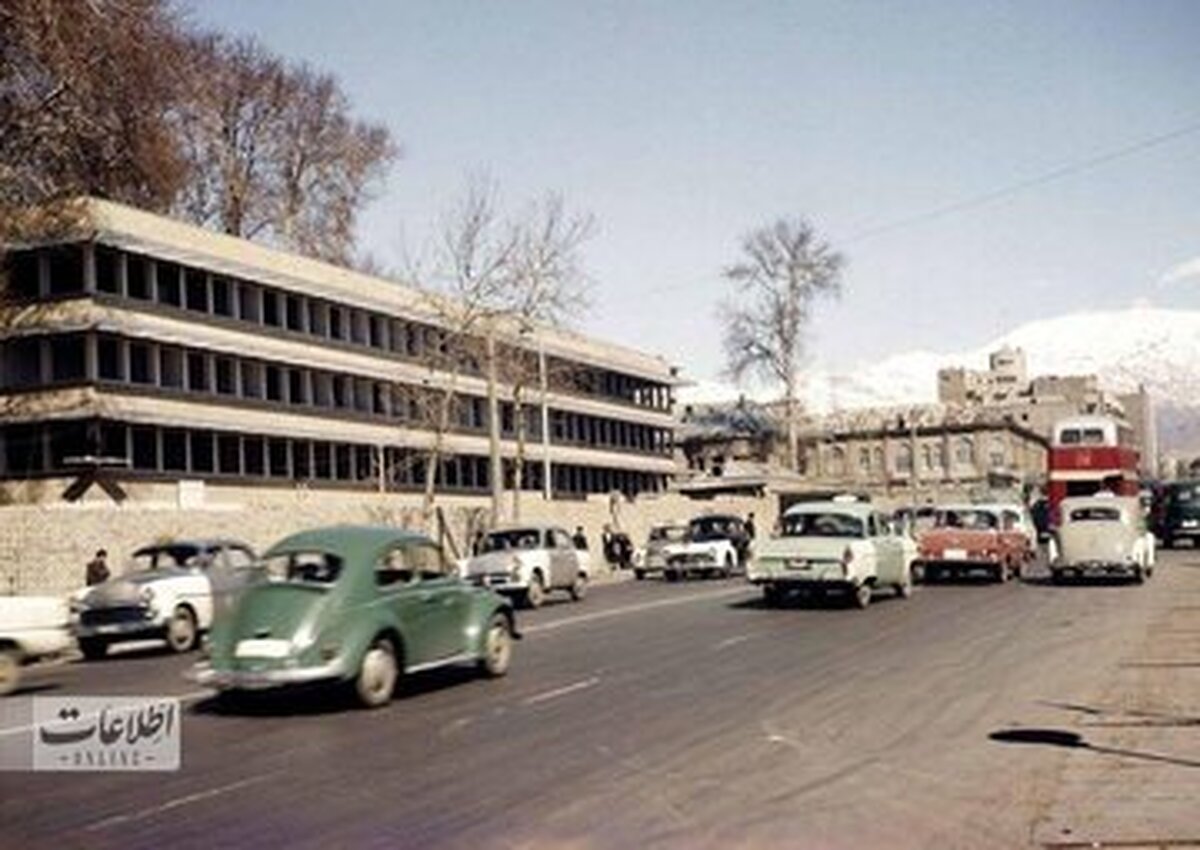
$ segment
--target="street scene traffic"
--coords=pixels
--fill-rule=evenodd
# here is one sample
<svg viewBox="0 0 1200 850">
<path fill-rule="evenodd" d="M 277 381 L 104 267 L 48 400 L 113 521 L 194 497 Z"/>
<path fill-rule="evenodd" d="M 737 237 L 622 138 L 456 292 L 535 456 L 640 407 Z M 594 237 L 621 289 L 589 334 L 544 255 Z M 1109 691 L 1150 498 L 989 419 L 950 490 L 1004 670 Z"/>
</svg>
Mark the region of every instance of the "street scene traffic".
<svg viewBox="0 0 1200 850">
<path fill-rule="evenodd" d="M 1200 848 L 1200 186 L 1195 3 L 1110 0 L 742 4 L 292 2 L 256 5 L 230 0 L 0 0 L 0 848 L 471 848 L 475 850 L 838 850 Z"/>
</svg>

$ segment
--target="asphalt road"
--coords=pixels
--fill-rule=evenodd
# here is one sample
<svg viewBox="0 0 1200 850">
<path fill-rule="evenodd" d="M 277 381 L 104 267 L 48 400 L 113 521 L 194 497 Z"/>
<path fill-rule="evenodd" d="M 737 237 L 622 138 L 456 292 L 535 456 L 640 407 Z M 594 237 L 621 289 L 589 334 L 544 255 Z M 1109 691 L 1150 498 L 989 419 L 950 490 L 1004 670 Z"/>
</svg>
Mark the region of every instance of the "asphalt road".
<svg viewBox="0 0 1200 850">
<path fill-rule="evenodd" d="M 44 677 L 41 694 L 184 695 L 183 767 L 178 773 L 100 774 L 0 773 L 0 848 L 136 847 L 765 848 L 1024 847 L 1054 801 L 1063 750 L 998 743 L 987 737 L 1001 728 L 1063 726 L 1146 625 L 1148 612 L 1174 592 L 1172 582 L 1200 580 L 1200 570 L 1171 570 L 1193 554 L 1166 552 L 1157 576 L 1145 586 L 1099 585 L 1056 587 L 1040 581 L 920 586 L 910 601 L 884 597 L 863 612 L 832 604 L 765 609 L 756 591 L 740 582 L 630 582 L 596 590 L 581 604 L 554 604 L 520 618 L 524 633 L 508 678 L 487 682 L 464 670 L 417 676 L 388 709 L 366 713 L 330 696 L 279 699 L 224 713 L 181 678 L 189 661 L 151 649 L 127 652 L 100 663 L 70 665 Z"/>
</svg>

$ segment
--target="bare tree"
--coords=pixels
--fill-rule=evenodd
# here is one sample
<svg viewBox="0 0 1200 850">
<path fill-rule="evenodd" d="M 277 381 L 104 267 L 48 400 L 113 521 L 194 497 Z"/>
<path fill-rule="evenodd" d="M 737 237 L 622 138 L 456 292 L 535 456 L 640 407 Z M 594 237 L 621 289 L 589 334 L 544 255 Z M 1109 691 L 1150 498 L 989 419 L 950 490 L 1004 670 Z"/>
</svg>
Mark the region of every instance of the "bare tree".
<svg viewBox="0 0 1200 850">
<path fill-rule="evenodd" d="M 495 184 L 483 177 L 473 177 L 457 208 L 440 220 L 430 273 L 410 264 L 409 279 L 426 284 L 428 308 L 446 335 L 447 353 L 430 367 L 448 377 L 442 385 L 452 387 L 467 368 L 487 378 L 490 473 L 493 523 L 498 519 L 504 479 L 500 447 L 499 382 L 511 387 L 517 446 L 513 467 L 513 516 L 518 517 L 528 431 L 525 405 L 527 389 L 540 379 L 540 356 L 529 351 L 530 337 L 539 325 L 560 324 L 583 307 L 587 280 L 581 268 L 580 249 L 595 227 L 591 216 L 568 214 L 559 196 L 550 195 L 528 206 L 520 216 L 509 218 L 500 215 Z M 438 435 L 450 421 L 447 415 L 435 424 L 435 447 L 441 444 Z M 433 504 L 433 480 L 427 480 L 426 503 Z"/>
<path fill-rule="evenodd" d="M 788 460 L 793 469 L 798 468 L 796 423 L 798 373 L 803 352 L 804 333 L 811 316 L 812 303 L 819 297 L 839 294 L 844 257 L 819 238 L 811 225 L 803 220 L 779 219 L 744 236 L 741 247 L 742 259 L 724 270 L 724 277 L 736 286 L 737 296 L 721 305 L 727 373 L 738 382 L 751 374 L 781 387 L 787 420 Z"/>
<path fill-rule="evenodd" d="M 568 212 L 561 194 L 549 194 L 530 205 L 516 225 L 516 245 L 505 287 L 495 306 L 516 322 L 522 335 L 536 335 L 536 327 L 564 325 L 586 307 L 589 281 L 582 263 L 582 247 L 596 232 L 595 218 L 589 213 L 572 214 Z M 512 512 L 514 521 L 519 519 L 527 448 L 526 392 L 531 387 L 548 381 L 546 359 L 540 341 L 536 358 L 520 351 L 502 359 L 505 380 L 512 389 L 516 449 L 513 461 L 513 483 Z"/>
<path fill-rule="evenodd" d="M 189 179 L 176 207 L 190 219 L 234 235 L 259 239 L 339 264 L 351 263 L 356 216 L 379 183 L 397 151 L 386 128 L 351 118 L 349 101 L 334 78 L 303 65 L 289 65 L 252 39 L 232 40 L 216 33 L 190 39 L 182 91 L 176 110 L 180 143 L 189 167 Z"/>
</svg>

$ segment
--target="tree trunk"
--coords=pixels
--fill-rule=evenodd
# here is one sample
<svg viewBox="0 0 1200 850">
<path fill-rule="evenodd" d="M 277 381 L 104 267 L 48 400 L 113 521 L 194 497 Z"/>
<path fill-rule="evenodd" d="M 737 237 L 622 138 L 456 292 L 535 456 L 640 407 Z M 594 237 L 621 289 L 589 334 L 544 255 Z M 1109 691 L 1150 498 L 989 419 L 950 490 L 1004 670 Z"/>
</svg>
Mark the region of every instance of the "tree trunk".
<svg viewBox="0 0 1200 850">
<path fill-rule="evenodd" d="M 514 488 L 512 506 L 512 518 L 515 523 L 520 521 L 520 503 L 522 495 L 524 480 L 524 465 L 526 446 L 526 439 L 525 418 L 523 413 L 522 384 L 518 382 L 513 389 L 514 424 L 516 429 L 516 449 L 513 468 L 513 480 Z"/>
<path fill-rule="evenodd" d="M 503 491 L 503 471 L 500 450 L 500 428 L 499 403 L 497 393 L 497 376 L 496 349 L 494 328 L 489 326 L 486 337 L 486 367 L 489 431 L 489 471 L 491 498 L 490 515 L 491 528 L 499 526 Z"/>
<path fill-rule="evenodd" d="M 450 410 L 452 401 L 452 393 L 451 389 L 444 389 L 439 404 L 437 421 L 435 429 L 434 442 L 428 454 L 425 471 L 425 483 L 422 507 L 422 517 L 427 525 L 434 513 L 436 495 L 436 480 L 444 443 L 444 437 L 449 425 Z"/>
</svg>

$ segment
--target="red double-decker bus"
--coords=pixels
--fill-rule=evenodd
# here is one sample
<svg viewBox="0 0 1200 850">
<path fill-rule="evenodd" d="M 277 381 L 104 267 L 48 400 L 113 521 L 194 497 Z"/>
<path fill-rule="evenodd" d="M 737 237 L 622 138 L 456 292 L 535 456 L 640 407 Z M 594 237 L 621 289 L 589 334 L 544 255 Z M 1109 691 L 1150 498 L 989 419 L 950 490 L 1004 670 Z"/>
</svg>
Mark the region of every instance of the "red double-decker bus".
<svg viewBox="0 0 1200 850">
<path fill-rule="evenodd" d="M 1133 433 L 1129 427 L 1110 417 L 1098 416 L 1081 416 L 1062 420 L 1055 424 L 1048 460 L 1048 499 L 1052 524 L 1056 525 L 1061 500 L 1068 496 L 1088 496 L 1105 490 L 1120 495 L 1138 496 L 1139 490 L 1139 453 L 1133 446 Z"/>
</svg>

